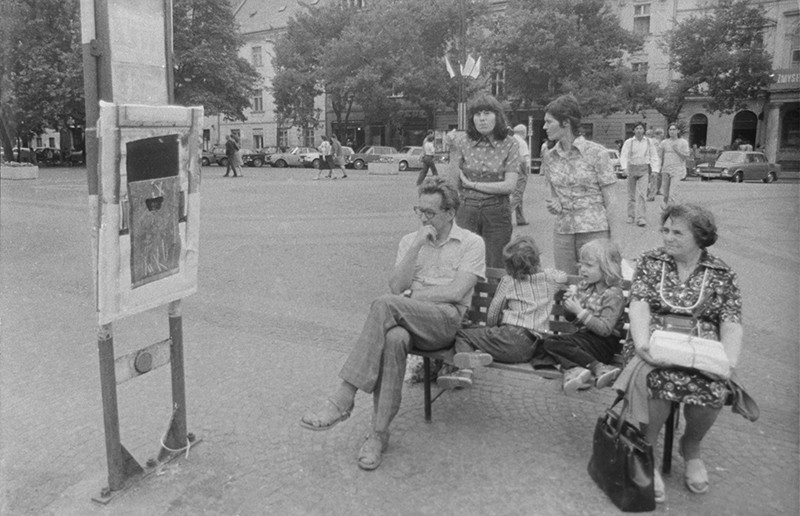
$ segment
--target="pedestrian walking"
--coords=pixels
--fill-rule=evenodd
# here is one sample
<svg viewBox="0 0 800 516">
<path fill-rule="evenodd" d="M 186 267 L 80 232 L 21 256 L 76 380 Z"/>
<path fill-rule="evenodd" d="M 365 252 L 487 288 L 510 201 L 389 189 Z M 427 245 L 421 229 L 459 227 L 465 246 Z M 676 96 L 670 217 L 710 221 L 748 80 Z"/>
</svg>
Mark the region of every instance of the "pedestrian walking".
<svg viewBox="0 0 800 516">
<path fill-rule="evenodd" d="M 523 198 L 527 183 L 530 170 L 530 151 L 526 140 L 527 132 L 526 126 L 522 124 L 518 124 L 513 130 L 511 134 L 517 140 L 520 150 L 520 167 L 516 185 L 510 199 L 512 215 L 516 216 L 516 222 L 517 226 L 524 226 L 528 224 L 523 212 Z"/>
<path fill-rule="evenodd" d="M 237 177 L 236 155 L 239 150 L 239 146 L 238 143 L 232 135 L 227 135 L 226 138 L 225 148 L 226 160 L 226 171 L 223 177 L 229 177 L 230 173 L 233 172 L 233 177 Z"/>
<path fill-rule="evenodd" d="M 620 154 L 620 164 L 622 169 L 627 171 L 628 196 L 627 211 L 627 222 L 642 227 L 646 227 L 646 201 L 647 197 L 650 171 L 660 171 L 660 165 L 657 151 L 652 144 L 651 140 L 645 137 L 645 127 L 643 122 L 638 122 L 634 129 L 634 136 L 626 140 Z"/>
<path fill-rule="evenodd" d="M 341 173 L 341 178 L 343 179 L 348 177 L 345 171 L 344 166 L 344 158 L 342 152 L 342 148 L 341 144 L 335 134 L 331 136 L 331 142 L 332 154 L 333 160 L 332 165 L 338 169 Z"/>
<path fill-rule="evenodd" d="M 320 155 L 318 173 L 316 179 L 317 180 L 321 179 L 324 170 L 328 171 L 326 178 L 332 178 L 332 169 L 330 157 L 332 152 L 331 144 L 329 142 L 327 136 L 323 135 L 321 137 L 321 142 L 318 148 Z"/>
<path fill-rule="evenodd" d="M 423 146 L 422 169 L 417 180 L 417 185 L 419 186 L 425 178 L 429 170 L 433 176 L 439 175 L 435 163 L 435 156 L 434 133 L 430 130 L 424 139 Z"/>
<path fill-rule="evenodd" d="M 661 170 L 662 184 L 664 200 L 664 206 L 674 202 L 674 186 L 676 182 L 685 179 L 687 172 L 687 162 L 691 154 L 687 140 L 679 138 L 680 132 L 677 124 L 670 124 L 668 130 L 669 137 L 661 142 L 659 146 L 659 157 L 661 161 Z"/>
</svg>

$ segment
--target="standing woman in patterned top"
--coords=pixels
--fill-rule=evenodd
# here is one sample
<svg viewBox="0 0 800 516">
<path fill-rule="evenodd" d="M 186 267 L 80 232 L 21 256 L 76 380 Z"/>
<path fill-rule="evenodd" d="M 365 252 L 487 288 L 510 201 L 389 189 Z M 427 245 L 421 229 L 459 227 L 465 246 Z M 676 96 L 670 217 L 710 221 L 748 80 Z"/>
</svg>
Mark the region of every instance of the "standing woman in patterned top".
<svg viewBox="0 0 800 516">
<path fill-rule="evenodd" d="M 469 102 L 467 109 L 468 126 L 466 133 L 456 134 L 453 141 L 455 162 L 460 169 L 460 185 L 462 204 L 456 216 L 456 224 L 477 234 L 484 239 L 486 251 L 486 267 L 503 268 L 503 249 L 509 242 L 513 231 L 509 197 L 516 185 L 520 160 L 518 144 L 514 138 L 507 135 L 507 123 L 501 104 L 491 95 L 481 94 Z"/>
<path fill-rule="evenodd" d="M 542 171 L 552 196 L 547 202 L 547 210 L 556 216 L 554 228 L 554 259 L 556 268 L 574 276 L 578 272 L 579 252 L 583 245 L 598 238 L 615 240 L 620 235 L 613 212 L 613 195 L 612 186 L 617 180 L 606 148 L 579 135 L 581 113 L 579 103 L 572 94 L 559 96 L 545 108 L 544 126 L 548 139 L 555 142 L 554 147 L 542 153 Z"/>
</svg>

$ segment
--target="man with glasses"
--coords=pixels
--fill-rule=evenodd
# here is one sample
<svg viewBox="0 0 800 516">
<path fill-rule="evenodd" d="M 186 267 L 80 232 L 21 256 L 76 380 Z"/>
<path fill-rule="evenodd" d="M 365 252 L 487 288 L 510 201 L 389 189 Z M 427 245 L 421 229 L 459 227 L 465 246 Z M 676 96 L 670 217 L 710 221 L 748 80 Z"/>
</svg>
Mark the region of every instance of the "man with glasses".
<svg viewBox="0 0 800 516">
<path fill-rule="evenodd" d="M 399 409 L 407 356 L 410 349 L 437 350 L 451 347 L 464 314 L 471 302 L 472 291 L 477 281 L 485 277 L 485 249 L 483 240 L 477 235 L 456 225 L 454 219 L 460 203 L 457 189 L 443 178 L 437 176 L 425 180 L 419 188 L 418 206 L 413 207 L 421 222 L 420 229 L 401 238 L 394 269 L 389 279 L 390 293 L 379 297 L 373 303 L 359 338 L 339 374 L 342 383 L 319 411 L 304 415 L 300 425 L 311 430 L 328 430 L 351 415 L 357 389 L 373 394 L 374 406 L 372 428 L 357 457 L 358 467 L 374 471 L 380 464 L 390 436 L 387 428 Z"/>
</svg>

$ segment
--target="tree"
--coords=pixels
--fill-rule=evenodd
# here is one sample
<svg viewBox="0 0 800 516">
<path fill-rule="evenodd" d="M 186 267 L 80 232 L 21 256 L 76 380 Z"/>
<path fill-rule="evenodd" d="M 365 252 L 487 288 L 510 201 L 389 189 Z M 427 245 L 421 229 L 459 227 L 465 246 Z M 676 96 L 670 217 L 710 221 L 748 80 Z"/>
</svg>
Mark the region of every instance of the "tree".
<svg viewBox="0 0 800 516">
<path fill-rule="evenodd" d="M 670 58 L 670 68 L 682 74 L 681 82 L 674 88 L 674 98 L 683 101 L 690 92 L 707 98 L 704 107 L 710 111 L 729 113 L 745 107 L 747 101 L 766 89 L 771 81 L 771 58 L 764 46 L 764 31 L 770 24 L 759 6 L 754 6 L 747 0 L 722 0 L 711 12 L 701 16 L 692 16 L 675 25 L 666 35 L 665 42 Z"/>
<path fill-rule="evenodd" d="M 0 135 L 6 155 L 11 155 L 11 137 L 27 140 L 30 136 L 41 133 L 45 127 L 56 129 L 64 128 L 70 123 L 82 124 L 84 120 L 83 84 L 79 18 L 79 4 L 77 0 L 7 0 L 2 7 L 3 50 L 0 50 Z"/>
<path fill-rule="evenodd" d="M 377 0 L 370 3 L 370 9 L 343 9 L 339 7 L 310 7 L 289 22 L 286 33 L 276 42 L 274 64 L 277 71 L 273 83 L 273 94 L 279 119 L 300 127 L 315 126 L 321 115 L 313 108 L 313 99 L 325 92 L 337 122 L 346 126 L 354 102 L 362 109 L 368 122 L 387 123 L 391 126 L 399 125 L 408 109 L 424 110 L 431 119 L 434 112 L 450 100 L 455 108 L 457 83 L 449 80 L 445 70 L 443 58 L 449 43 L 454 40 L 457 27 L 451 22 L 458 17 L 461 0 Z M 470 13 L 477 9 L 470 6 Z"/>
<path fill-rule="evenodd" d="M 175 0 L 173 7 L 173 21 L 174 33 L 173 42 L 175 58 L 175 103 L 186 106 L 203 105 L 206 115 L 222 114 L 229 120 L 245 120 L 244 110 L 250 107 L 252 93 L 260 80 L 259 74 L 248 61 L 237 55 L 242 43 L 237 31 L 233 12 L 227 0 Z"/>
<path fill-rule="evenodd" d="M 619 19 L 607 8 L 602 0 L 511 0 L 504 11 L 497 15 L 486 16 L 475 44 L 484 49 L 489 66 L 505 71 L 506 95 L 515 107 L 541 106 L 559 94 L 572 91 L 579 97 L 586 113 L 608 113 L 630 108 L 621 92 L 621 82 L 627 77 L 623 59 L 625 53 L 633 53 L 641 47 L 642 39 L 620 27 Z"/>
</svg>

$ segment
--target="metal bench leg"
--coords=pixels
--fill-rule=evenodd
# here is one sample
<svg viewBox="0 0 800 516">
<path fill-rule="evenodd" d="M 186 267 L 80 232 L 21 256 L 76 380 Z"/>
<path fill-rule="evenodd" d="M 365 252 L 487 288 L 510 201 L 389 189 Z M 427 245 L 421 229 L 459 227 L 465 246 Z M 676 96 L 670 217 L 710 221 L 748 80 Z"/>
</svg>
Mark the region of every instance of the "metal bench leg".
<svg viewBox="0 0 800 516">
<path fill-rule="evenodd" d="M 431 422 L 432 416 L 431 384 L 431 361 L 429 357 L 425 356 L 423 358 L 424 386 L 424 398 L 425 422 Z"/>
<path fill-rule="evenodd" d="M 665 424 L 665 432 L 663 449 L 662 468 L 662 473 L 666 475 L 671 472 L 672 454 L 675 427 L 676 427 L 679 408 L 679 404 L 673 403 L 671 407 L 670 414 Z"/>
</svg>

